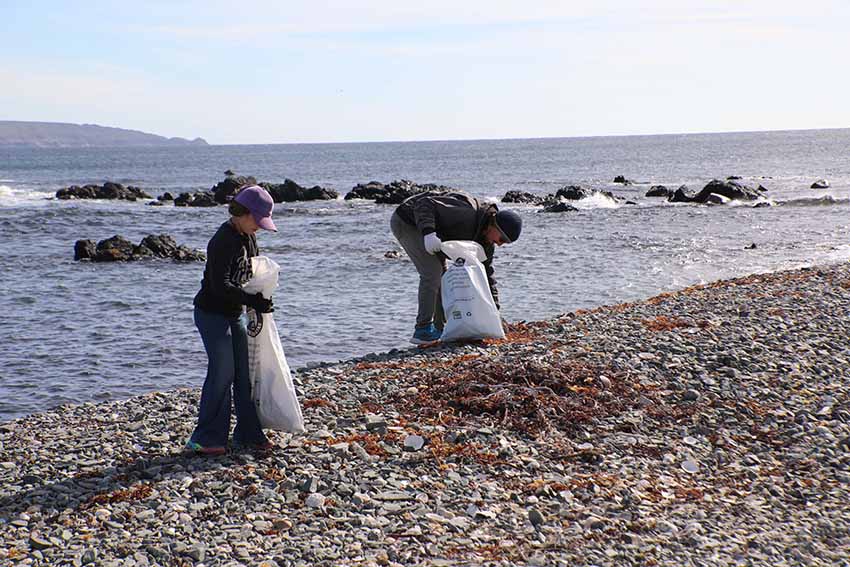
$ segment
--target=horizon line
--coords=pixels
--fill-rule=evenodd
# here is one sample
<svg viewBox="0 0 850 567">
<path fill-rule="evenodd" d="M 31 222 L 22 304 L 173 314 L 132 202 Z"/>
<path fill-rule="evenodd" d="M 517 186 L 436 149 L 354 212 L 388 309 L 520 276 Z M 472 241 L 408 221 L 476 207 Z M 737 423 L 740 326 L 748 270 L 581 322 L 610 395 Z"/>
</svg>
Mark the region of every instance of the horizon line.
<svg viewBox="0 0 850 567">
<path fill-rule="evenodd" d="M 838 127 L 814 128 L 787 128 L 760 130 L 699 131 L 625 134 L 602 134 L 571 136 L 532 136 L 481 138 L 443 138 L 421 139 L 369 140 L 341 141 L 325 141 L 303 142 L 296 141 L 282 142 L 219 143 L 207 142 L 208 146 L 255 146 L 278 145 L 331 145 L 354 144 L 407 144 L 445 142 L 486 142 L 509 141 L 548 140 L 579 139 L 678 136 L 691 136 L 725 134 L 749 134 L 822 131 L 850 130 L 850 126 L 842 126 Z"/>
</svg>

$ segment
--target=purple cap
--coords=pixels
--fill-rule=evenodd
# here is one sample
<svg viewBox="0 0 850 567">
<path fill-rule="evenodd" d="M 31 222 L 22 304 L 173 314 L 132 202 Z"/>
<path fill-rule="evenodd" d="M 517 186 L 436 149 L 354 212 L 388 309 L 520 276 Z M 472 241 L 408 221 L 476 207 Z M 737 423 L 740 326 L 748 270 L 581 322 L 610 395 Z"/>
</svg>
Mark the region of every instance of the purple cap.
<svg viewBox="0 0 850 567">
<path fill-rule="evenodd" d="M 278 231 L 272 220 L 271 216 L 273 209 L 274 203 L 272 198 L 268 192 L 260 186 L 253 185 L 244 188 L 239 191 L 235 197 L 235 201 L 246 207 L 250 212 L 260 228 L 271 231 Z"/>
</svg>

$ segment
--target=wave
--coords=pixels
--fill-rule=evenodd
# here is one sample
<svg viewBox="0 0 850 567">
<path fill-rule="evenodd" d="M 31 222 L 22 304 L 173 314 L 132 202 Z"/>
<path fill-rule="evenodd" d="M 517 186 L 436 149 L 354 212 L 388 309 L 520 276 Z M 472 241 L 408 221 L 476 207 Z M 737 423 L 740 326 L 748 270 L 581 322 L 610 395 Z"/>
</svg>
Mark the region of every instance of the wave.
<svg viewBox="0 0 850 567">
<path fill-rule="evenodd" d="M 594 209 L 608 209 L 619 208 L 624 205 L 624 202 L 619 202 L 616 200 L 609 197 L 603 193 L 598 192 L 586 198 L 574 201 L 568 201 L 568 203 L 579 209 L 585 210 Z"/>
<path fill-rule="evenodd" d="M 777 202 L 783 206 L 810 207 L 819 206 L 828 206 L 845 205 L 850 204 L 850 199 L 837 199 L 831 195 L 825 195 L 821 197 L 816 197 L 793 199 Z"/>
<path fill-rule="evenodd" d="M 0 206 L 13 206 L 21 204 L 31 204 L 35 202 L 45 202 L 50 199 L 53 195 L 44 191 L 22 188 L 14 188 L 7 185 L 0 185 Z"/>
</svg>

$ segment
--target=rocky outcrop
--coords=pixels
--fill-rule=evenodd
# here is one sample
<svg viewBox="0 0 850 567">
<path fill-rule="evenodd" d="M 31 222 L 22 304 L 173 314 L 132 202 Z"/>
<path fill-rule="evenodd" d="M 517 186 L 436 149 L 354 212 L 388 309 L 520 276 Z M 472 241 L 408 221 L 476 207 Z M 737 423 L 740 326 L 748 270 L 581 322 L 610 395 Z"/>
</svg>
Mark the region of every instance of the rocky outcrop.
<svg viewBox="0 0 850 567">
<path fill-rule="evenodd" d="M 546 201 L 546 197 L 536 195 L 532 193 L 515 190 L 512 190 L 505 193 L 501 200 L 504 203 L 517 203 L 537 205 L 542 205 Z M 546 196 L 551 198 L 552 195 Z"/>
<path fill-rule="evenodd" d="M 670 189 L 663 185 L 653 185 L 647 192 L 645 195 L 647 197 L 661 197 L 668 198 L 674 193 Z"/>
<path fill-rule="evenodd" d="M 688 203 L 694 201 L 694 198 L 689 189 L 686 185 L 682 185 L 671 195 L 668 198 L 668 202 L 683 202 Z"/>
<path fill-rule="evenodd" d="M 553 202 L 549 204 L 544 207 L 543 212 L 548 213 L 558 213 L 578 211 L 579 209 L 574 206 L 562 201 L 558 202 Z"/>
<path fill-rule="evenodd" d="M 106 182 L 102 186 L 91 184 L 80 186 L 75 185 L 61 189 L 56 192 L 56 198 L 63 200 L 76 199 L 107 199 L 135 201 L 139 199 L 152 199 L 152 197 L 140 188 L 132 186 L 125 186 L 119 183 Z"/>
<path fill-rule="evenodd" d="M 214 207 L 220 205 L 215 199 L 214 194 L 204 191 L 198 191 L 193 193 L 183 192 L 174 199 L 174 206 L 180 207 L 184 206 L 193 207 Z"/>
<path fill-rule="evenodd" d="M 345 200 L 356 199 L 374 199 L 377 204 L 399 204 L 406 199 L 413 195 L 423 192 L 431 191 L 434 192 L 447 192 L 455 190 L 449 187 L 433 184 L 424 184 L 420 185 L 408 180 L 403 179 L 394 181 L 386 185 L 373 181 L 365 185 L 357 185 L 349 193 L 345 195 Z"/>
<path fill-rule="evenodd" d="M 358 184 L 348 193 L 344 197 L 345 200 L 358 199 L 373 200 L 384 195 L 387 191 L 384 184 L 376 181 L 371 181 L 365 184 Z"/>
<path fill-rule="evenodd" d="M 816 181 L 811 185 L 812 190 L 813 189 L 825 189 L 830 187 L 829 181 L 825 179 L 820 179 Z"/>
<path fill-rule="evenodd" d="M 711 194 L 716 194 L 731 200 L 748 201 L 758 200 L 761 196 L 757 190 L 733 180 L 731 181 L 723 181 L 714 179 L 710 182 L 694 197 L 695 201 L 702 203 L 706 202 Z"/>
<path fill-rule="evenodd" d="M 214 200 L 219 204 L 227 204 L 238 191 L 240 187 L 247 185 L 256 185 L 257 181 L 254 177 L 248 176 L 235 176 L 232 171 L 228 170 L 225 174 L 226 176 L 224 180 L 216 184 L 211 190 L 214 196 Z"/>
<path fill-rule="evenodd" d="M 613 182 L 625 185 L 630 185 L 633 183 L 622 175 L 618 175 L 614 178 Z"/>
<path fill-rule="evenodd" d="M 698 193 L 692 196 L 687 191 L 687 187 L 683 185 L 671 196 L 668 199 L 669 202 L 693 202 L 703 204 L 720 204 L 725 203 L 731 200 L 744 201 L 754 201 L 761 198 L 761 193 L 758 189 L 754 189 L 735 180 L 728 180 L 724 181 L 715 179 L 710 182 Z"/>
<path fill-rule="evenodd" d="M 139 245 L 135 245 L 124 237 L 117 235 L 101 241 L 96 244 L 91 240 L 78 240 L 75 244 L 75 261 L 88 260 L 96 262 L 112 262 L 135 261 L 147 258 L 165 258 L 180 261 L 205 261 L 205 254 L 201 252 L 176 243 L 172 236 L 165 234 L 149 235 L 142 239 Z"/>
<path fill-rule="evenodd" d="M 282 184 L 275 184 L 266 182 L 262 182 L 258 184 L 267 190 L 272 197 L 275 203 L 288 202 L 318 200 L 335 200 L 340 196 L 336 191 L 318 186 L 307 188 L 301 186 L 292 180 L 287 178 Z"/>
</svg>

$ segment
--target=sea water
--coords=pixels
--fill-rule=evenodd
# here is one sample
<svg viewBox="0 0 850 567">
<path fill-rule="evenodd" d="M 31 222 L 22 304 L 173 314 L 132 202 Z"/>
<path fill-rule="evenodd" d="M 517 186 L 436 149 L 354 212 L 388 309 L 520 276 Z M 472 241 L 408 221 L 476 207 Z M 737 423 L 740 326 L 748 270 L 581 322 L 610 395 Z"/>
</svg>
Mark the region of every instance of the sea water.
<svg viewBox="0 0 850 567">
<path fill-rule="evenodd" d="M 504 316 L 509 321 L 541 319 L 582 308 L 642 299 L 689 285 L 748 274 L 848 260 L 850 220 L 850 130 L 445 142 L 265 145 L 112 149 L 0 149 L 0 402 L 0 421 L 62 404 L 122 398 L 148 391 L 202 385 L 207 360 L 192 321 L 192 298 L 198 289 L 204 265 L 155 260 L 117 264 L 96 264 L 72 260 L 76 239 L 100 240 L 118 234 L 137 242 L 147 234 L 169 233 L 179 242 L 201 250 L 227 215 L 226 208 L 149 207 L 145 202 L 61 201 L 51 198 L 60 187 L 112 181 L 141 187 L 152 195 L 212 188 L 227 169 L 274 183 L 290 178 L 304 186 L 323 185 L 344 194 L 359 183 L 400 179 L 448 185 L 497 202 L 508 189 L 545 194 L 572 183 L 612 192 L 636 204 L 629 205 L 598 196 L 576 203 L 580 211 L 549 215 L 530 205 L 504 205 L 517 209 L 525 221 L 521 239 L 498 249 L 494 261 Z M 388 229 L 393 206 L 341 199 L 337 201 L 279 204 L 274 211 L 279 233 L 259 233 L 259 248 L 282 266 L 274 313 L 288 360 L 293 367 L 408 346 L 416 311 L 417 273 L 406 257 L 388 259 L 384 253 L 400 249 Z M 765 201 L 775 206 L 754 209 L 751 203 L 712 206 L 677 204 L 643 196 L 652 184 L 663 184 L 674 189 L 685 183 L 695 193 L 711 179 L 740 175 L 744 184 L 766 187 Z M 830 180 L 831 188 L 817 191 L 809 186 L 820 177 Z M 612 182 L 617 174 L 634 181 L 627 187 Z"/>
</svg>

